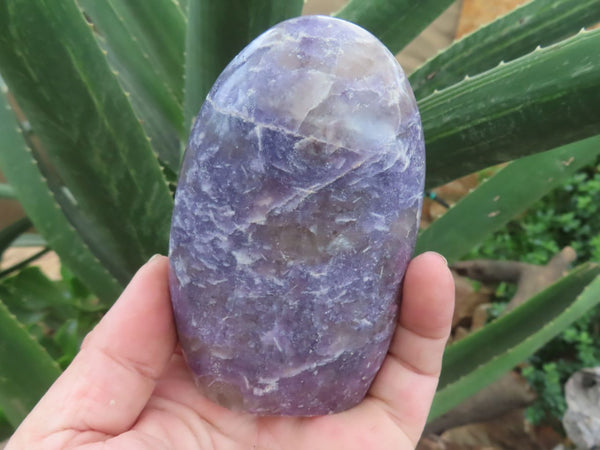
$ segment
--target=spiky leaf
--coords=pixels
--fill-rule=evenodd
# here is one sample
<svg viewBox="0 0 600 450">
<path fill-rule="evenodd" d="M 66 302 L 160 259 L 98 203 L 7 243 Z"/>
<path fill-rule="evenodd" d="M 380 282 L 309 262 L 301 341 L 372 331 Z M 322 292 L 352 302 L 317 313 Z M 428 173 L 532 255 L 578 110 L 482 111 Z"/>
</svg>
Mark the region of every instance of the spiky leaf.
<svg viewBox="0 0 600 450">
<path fill-rule="evenodd" d="M 600 302 L 600 266 L 593 264 L 585 264 L 509 313 L 448 347 L 444 356 L 442 373 L 430 415 L 429 420 L 436 418 L 497 379 L 503 374 L 532 354 L 543 345 Z"/>
<path fill-rule="evenodd" d="M 0 298 L 0 407 L 13 427 L 17 427 L 61 372 L 58 366 L 38 342 L 28 334 L 25 329 L 8 310 Z"/>
<path fill-rule="evenodd" d="M 85 288 L 72 279 L 65 279 L 57 281 L 51 280 L 37 267 L 27 267 L 13 276 L 0 280 L 0 298 L 8 309 L 27 330 L 64 369 L 76 354 L 83 338 L 100 319 L 102 312 L 106 311 L 106 306 L 101 305 Z"/>
<path fill-rule="evenodd" d="M 594 162 L 600 154 L 600 136 L 596 136 L 546 152 L 534 155 L 512 162 L 466 196 L 419 235 L 415 251 L 416 254 L 431 250 L 441 253 L 451 262 L 458 259 L 479 243 L 488 235 L 522 212 L 545 194 L 558 186 L 579 169 Z"/>
<path fill-rule="evenodd" d="M 6 100 L 5 92 L 0 92 L 0 167 L 15 190 L 20 202 L 39 233 L 45 238 L 45 242 L 57 252 L 63 262 L 102 300 L 107 303 L 112 303 L 120 293 L 121 287 L 102 265 L 66 218 L 55 199 L 29 150 L 25 145 L 14 118 Z"/>
<path fill-rule="evenodd" d="M 600 133 L 600 58 L 596 57 L 600 42 L 600 30 L 580 33 L 576 36 L 503 65 L 429 96 L 419 102 L 426 141 L 428 173 L 426 182 L 429 187 L 439 185 L 479 169 L 583 139 Z"/>
<path fill-rule="evenodd" d="M 501 61 L 508 62 L 532 51 L 538 46 L 547 46 L 578 32 L 583 27 L 590 26 L 600 21 L 600 2 L 596 0 L 534 0 L 516 9 L 474 32 L 459 40 L 417 69 L 409 78 L 417 98 L 424 98 L 436 89 L 440 90 L 460 81 L 467 75 L 473 76 L 494 67 Z"/>
<path fill-rule="evenodd" d="M 6 416 L 0 408 L 0 440 L 4 440 L 7 439 L 11 436 L 14 431 L 14 427 L 9 423 L 7 418 Z"/>
<path fill-rule="evenodd" d="M 154 253 L 166 252 L 172 199 L 156 158 L 131 105 L 94 38 L 90 27 L 73 1 L 50 2 L 22 0 L 0 0 L 0 70 L 6 83 L 32 125 L 35 135 L 40 141 L 38 158 L 44 162 L 44 173 L 63 208 L 70 206 L 70 218 L 95 254 L 119 281 L 126 283 L 139 267 Z"/>
<path fill-rule="evenodd" d="M 138 116 L 142 119 L 143 126 L 160 158 L 174 170 L 178 169 L 180 158 L 180 149 L 179 138 L 185 139 L 183 125 L 183 55 L 186 21 L 180 9 L 172 0 L 151 0 L 140 3 L 117 0 L 98 1 L 92 0 L 79 0 L 79 4 L 93 23 L 96 36 L 107 51 L 109 60 L 115 69 L 127 92 L 131 93 L 130 98 Z M 155 16 L 161 19 L 159 30 L 170 40 L 158 39 Z M 144 14 L 136 14 L 132 8 L 141 6 L 145 9 L 151 8 Z"/>
</svg>

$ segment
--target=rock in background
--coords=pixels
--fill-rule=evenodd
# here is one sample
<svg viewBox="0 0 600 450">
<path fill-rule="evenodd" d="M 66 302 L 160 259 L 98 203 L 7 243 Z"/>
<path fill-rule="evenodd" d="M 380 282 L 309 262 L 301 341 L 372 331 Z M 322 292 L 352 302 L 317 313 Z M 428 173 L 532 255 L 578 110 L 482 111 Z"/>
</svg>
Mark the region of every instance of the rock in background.
<svg viewBox="0 0 600 450">
<path fill-rule="evenodd" d="M 565 430 L 571 441 L 575 444 L 577 449 L 591 449 L 600 448 L 600 367 L 585 369 L 577 372 L 570 377 L 565 386 L 565 394 L 568 407 L 562 422 Z"/>
</svg>

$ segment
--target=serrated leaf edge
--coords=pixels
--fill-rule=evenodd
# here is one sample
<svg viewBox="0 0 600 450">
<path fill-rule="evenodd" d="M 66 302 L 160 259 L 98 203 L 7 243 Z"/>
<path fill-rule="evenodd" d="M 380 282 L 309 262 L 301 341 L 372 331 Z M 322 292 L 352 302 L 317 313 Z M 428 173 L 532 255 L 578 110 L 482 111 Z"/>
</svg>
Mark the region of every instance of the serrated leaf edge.
<svg viewBox="0 0 600 450">
<path fill-rule="evenodd" d="M 55 194 L 49 185 L 46 178 L 41 171 L 38 162 L 33 153 L 32 149 L 26 144 L 24 139 L 22 140 L 23 146 L 21 150 L 28 155 L 30 163 L 37 168 L 37 172 L 39 175 L 39 180 L 47 187 L 47 191 L 51 200 L 51 205 L 60 215 L 64 220 L 64 225 L 69 232 L 78 236 L 80 235 L 64 214 L 62 209 L 56 198 Z M 101 268 L 102 272 L 106 275 L 108 279 L 112 280 L 115 288 L 121 288 L 120 284 L 104 266 L 91 250 L 91 249 L 84 240 L 80 238 L 79 241 L 81 246 L 88 251 L 88 256 L 93 261 L 97 263 L 98 268 Z M 0 88 L 4 97 L 8 93 L 8 89 L 4 84 Z M 10 112 L 13 116 L 15 115 L 9 103 L 6 101 L 6 110 Z M 22 136 L 22 130 L 18 127 L 14 127 L 15 131 Z M 46 240 L 47 244 L 52 248 L 54 248 L 52 240 Z M 18 199 L 18 189 L 15 189 Z M 34 220 L 31 221 L 35 224 Z"/>
<path fill-rule="evenodd" d="M 534 339 L 536 335 L 551 326 L 562 316 L 573 309 L 578 300 L 590 289 L 592 284 L 600 280 L 600 275 L 598 275 L 589 283 L 584 287 L 571 304 L 552 320 L 544 324 L 544 326 L 538 329 L 516 345 L 499 354 L 494 356 L 485 362 L 477 366 L 468 373 L 459 377 L 455 380 L 447 384 L 439 391 L 436 394 L 445 392 L 459 384 L 466 379 L 477 375 L 477 372 L 483 368 L 514 352 L 516 348 L 523 346 Z M 429 419 L 430 420 L 444 413 L 443 412 Z M 544 345 L 536 346 L 536 350 L 540 348 Z M 600 298 L 597 302 L 600 303 Z M 573 321 L 578 319 L 576 317 Z"/>
</svg>

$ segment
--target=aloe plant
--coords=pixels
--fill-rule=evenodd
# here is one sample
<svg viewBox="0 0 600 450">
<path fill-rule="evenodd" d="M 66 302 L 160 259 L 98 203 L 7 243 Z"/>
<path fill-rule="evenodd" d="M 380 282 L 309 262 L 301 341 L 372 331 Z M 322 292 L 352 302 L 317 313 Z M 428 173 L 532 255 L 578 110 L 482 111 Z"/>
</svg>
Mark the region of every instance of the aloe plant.
<svg viewBox="0 0 600 450">
<path fill-rule="evenodd" d="M 45 317 L 18 313 L 20 299 L 47 306 L 44 299 L 53 298 L 64 322 L 64 354 L 71 354 L 76 340 L 111 303 L 137 269 L 152 253 L 166 253 L 173 187 L 190 125 L 212 83 L 231 58 L 258 34 L 276 22 L 301 14 L 303 0 L 255 0 L 244 3 L 216 0 L 146 0 L 142 2 L 75 0 L 44 2 L 40 0 L 0 0 L 0 151 L 0 167 L 9 183 L 0 185 L 0 198 L 17 198 L 46 245 L 59 254 L 62 263 L 97 297 L 98 304 L 78 303 L 73 295 L 65 306 L 52 284 L 38 280 L 39 289 L 31 290 L 13 278 L 0 279 L 0 395 L 0 431 L 15 427 L 60 370 L 54 361 L 69 362 L 26 321 Z M 421 110 L 428 153 L 427 185 L 433 187 L 500 162 L 513 161 L 451 209 L 418 237 L 417 251 L 438 250 L 454 261 L 583 165 L 591 163 L 600 153 L 600 60 L 600 30 L 579 31 L 600 21 L 600 0 L 535 0 L 458 41 L 410 75 Z M 598 302 L 599 268 L 587 263 L 556 284 L 480 332 L 449 347 L 432 417 L 442 414 L 514 366 Z M 448 0 L 352 0 L 336 15 L 367 28 L 397 53 L 452 3 Z M 26 228 L 23 221 L 0 233 L 3 247 Z M 85 317 L 76 331 L 68 329 L 83 312 Z M 21 272 L 19 280 L 30 279 L 33 275 Z"/>
</svg>

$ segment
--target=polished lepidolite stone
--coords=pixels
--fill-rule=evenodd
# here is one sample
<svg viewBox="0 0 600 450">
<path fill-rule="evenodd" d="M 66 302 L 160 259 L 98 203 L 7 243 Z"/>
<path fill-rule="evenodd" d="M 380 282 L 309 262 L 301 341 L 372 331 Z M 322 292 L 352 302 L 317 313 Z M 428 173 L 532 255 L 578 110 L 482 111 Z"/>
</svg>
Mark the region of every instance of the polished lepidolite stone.
<svg viewBox="0 0 600 450">
<path fill-rule="evenodd" d="M 418 110 L 408 81 L 391 53 L 370 33 L 351 23 L 327 17 L 309 16 L 283 22 L 258 37 L 231 62 L 216 82 L 196 119 L 185 155 L 175 201 L 170 244 L 170 282 L 174 312 L 182 349 L 199 387 L 213 400 L 230 408 L 265 415 L 319 415 L 340 411 L 358 404 L 365 395 L 386 354 L 395 325 L 401 281 L 416 239 L 424 178 L 424 143 Z"/>
</svg>

